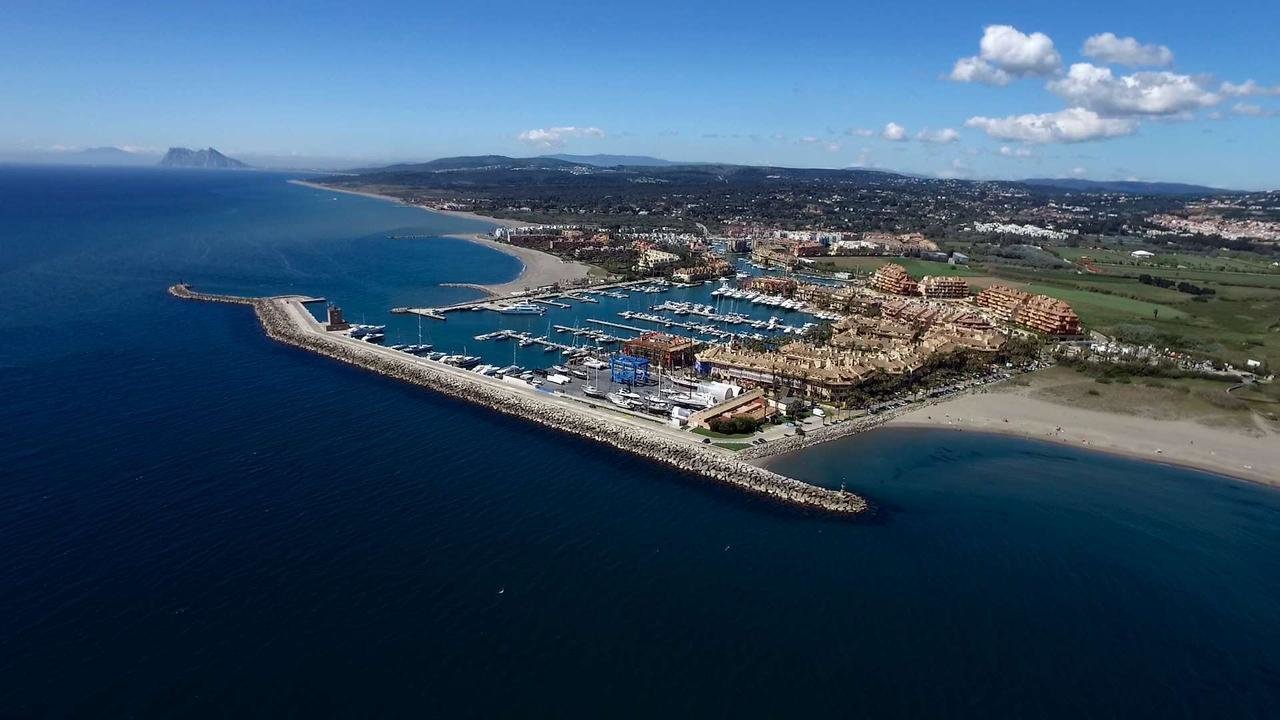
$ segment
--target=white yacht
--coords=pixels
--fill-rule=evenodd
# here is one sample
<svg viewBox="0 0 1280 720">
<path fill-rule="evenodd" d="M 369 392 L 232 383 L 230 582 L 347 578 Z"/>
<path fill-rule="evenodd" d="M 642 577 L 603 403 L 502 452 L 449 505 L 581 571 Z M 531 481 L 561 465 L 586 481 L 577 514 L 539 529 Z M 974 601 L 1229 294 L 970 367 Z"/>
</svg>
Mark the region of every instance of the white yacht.
<svg viewBox="0 0 1280 720">
<path fill-rule="evenodd" d="M 499 312 L 505 314 L 531 314 L 542 315 L 545 311 L 542 307 L 533 303 L 526 301 L 523 301 L 500 307 Z"/>
</svg>

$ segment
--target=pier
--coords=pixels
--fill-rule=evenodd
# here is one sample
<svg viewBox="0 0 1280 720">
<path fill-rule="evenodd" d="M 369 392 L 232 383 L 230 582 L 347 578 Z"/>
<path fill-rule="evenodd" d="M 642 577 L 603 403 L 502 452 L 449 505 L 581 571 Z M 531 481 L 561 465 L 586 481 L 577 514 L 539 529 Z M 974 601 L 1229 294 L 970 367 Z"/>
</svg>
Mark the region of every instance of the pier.
<svg viewBox="0 0 1280 720">
<path fill-rule="evenodd" d="M 185 300 L 251 305 L 265 333 L 273 340 L 390 377 L 636 454 L 684 472 L 695 474 L 737 489 L 803 509 L 841 515 L 859 515 L 871 507 L 865 499 L 853 493 L 814 486 L 742 461 L 732 451 L 701 444 L 701 437 L 646 419 L 611 412 L 567 398 L 513 384 L 324 330 L 321 324 L 305 309 L 300 296 L 253 298 L 199 293 L 186 284 L 170 286 L 169 293 Z"/>
<path fill-rule="evenodd" d="M 493 311 L 498 311 L 503 303 L 526 301 L 563 309 L 571 309 L 572 305 L 555 300 L 555 298 L 567 299 L 587 303 L 599 303 L 596 299 L 586 295 L 611 295 L 608 290 L 645 284 L 646 280 L 631 280 L 571 290 L 549 290 L 541 292 L 501 297 L 488 297 L 432 308 L 397 307 L 389 311 L 394 314 L 413 314 L 436 320 L 446 320 L 446 313 L 478 308 Z M 478 287 L 466 284 L 442 283 L 441 286 Z M 324 299 L 315 299 L 310 302 L 320 302 Z"/>
<path fill-rule="evenodd" d="M 587 318 L 586 322 L 614 328 L 626 330 L 642 334 L 650 331 L 643 328 L 636 327 L 610 321 L 601 320 L 592 318 Z"/>
</svg>

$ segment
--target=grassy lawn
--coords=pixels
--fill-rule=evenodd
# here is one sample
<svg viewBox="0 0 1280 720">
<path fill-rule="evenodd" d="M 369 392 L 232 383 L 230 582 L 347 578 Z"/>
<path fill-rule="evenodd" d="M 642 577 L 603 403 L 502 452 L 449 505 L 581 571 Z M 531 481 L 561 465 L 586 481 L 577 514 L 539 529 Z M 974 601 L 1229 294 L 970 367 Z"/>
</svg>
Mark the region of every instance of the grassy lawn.
<svg viewBox="0 0 1280 720">
<path fill-rule="evenodd" d="M 1193 301 L 1193 296 L 1170 289 L 1142 284 L 1133 276 L 1077 274 L 1073 272 L 1051 271 L 1036 272 L 1025 269 L 1002 268 L 998 271 L 1006 281 L 1028 291 L 1056 297 L 1070 303 L 1088 328 L 1111 334 L 1125 327 L 1144 326 L 1157 337 L 1156 344 L 1209 355 L 1242 367 L 1246 359 L 1267 360 L 1273 367 L 1280 364 L 1280 289 L 1261 286 L 1220 285 L 1203 277 L 1188 278 L 1218 293 L 1204 302 Z M 1243 277 L 1270 279 L 1266 276 L 1220 273 L 1236 280 Z"/>
<path fill-rule="evenodd" d="M 1124 273 L 1135 277 L 1143 273 L 1176 280 L 1185 280 L 1197 284 L 1214 284 L 1230 286 L 1253 287 L 1272 289 L 1280 289 L 1280 273 L 1270 272 L 1246 272 L 1150 267 L 1109 266 L 1098 266 L 1103 270 L 1119 275 Z"/>
<path fill-rule="evenodd" d="M 738 443 L 721 442 L 717 443 L 711 443 L 716 446 L 738 452 L 751 446 L 747 443 Z"/>
<path fill-rule="evenodd" d="M 1100 267 L 1107 266 L 1122 267 L 1134 273 L 1147 272 L 1155 274 L 1159 271 L 1182 268 L 1191 271 L 1215 271 L 1253 273 L 1280 273 L 1280 267 L 1271 265 L 1271 261 L 1257 255 L 1230 251 L 1206 255 L 1183 253 L 1166 253 L 1157 247 L 1153 248 L 1156 256 L 1139 260 L 1132 257 L 1130 252 L 1138 246 L 1127 246 L 1123 248 L 1074 247 L 1052 246 L 1045 249 L 1073 263 L 1086 256 Z"/>
<path fill-rule="evenodd" d="M 690 430 L 694 433 L 715 439 L 750 439 L 754 434 L 724 434 L 700 427 Z"/>
<path fill-rule="evenodd" d="M 1025 283 L 1027 291 L 1054 297 L 1066 301 L 1076 310 L 1085 324 L 1098 326 L 1129 322 L 1185 319 L 1188 315 L 1180 309 L 1167 304 L 1159 304 L 1126 297 L 1044 283 Z"/>
</svg>

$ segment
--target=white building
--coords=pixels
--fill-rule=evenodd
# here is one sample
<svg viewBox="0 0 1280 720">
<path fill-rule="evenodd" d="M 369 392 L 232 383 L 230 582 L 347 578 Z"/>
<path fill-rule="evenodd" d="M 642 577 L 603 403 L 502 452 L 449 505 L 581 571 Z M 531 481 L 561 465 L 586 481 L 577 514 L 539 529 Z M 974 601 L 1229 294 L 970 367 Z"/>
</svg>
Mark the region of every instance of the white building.
<svg viewBox="0 0 1280 720">
<path fill-rule="evenodd" d="M 650 270 L 671 265 L 675 263 L 679 260 L 679 256 L 674 253 L 652 249 L 646 249 L 640 256 L 637 266 L 638 269 L 643 271 Z"/>
</svg>

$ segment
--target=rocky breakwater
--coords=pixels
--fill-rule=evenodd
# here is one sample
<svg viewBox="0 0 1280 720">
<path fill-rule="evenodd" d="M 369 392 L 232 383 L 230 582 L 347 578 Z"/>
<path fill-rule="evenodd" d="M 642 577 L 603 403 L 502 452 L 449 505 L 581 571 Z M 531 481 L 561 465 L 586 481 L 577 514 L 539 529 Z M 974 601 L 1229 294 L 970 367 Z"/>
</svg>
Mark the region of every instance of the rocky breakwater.
<svg viewBox="0 0 1280 720">
<path fill-rule="evenodd" d="M 753 494 L 808 510 L 852 516 L 869 510 L 868 501 L 853 493 L 814 486 L 747 463 L 720 451 L 612 420 L 604 413 L 551 398 L 545 400 L 494 381 L 455 368 L 332 337 L 292 312 L 290 298 L 243 298 L 197 293 L 184 284 L 170 288 L 170 293 L 180 298 L 252 305 L 265 333 L 272 339 L 405 382 L 411 383 L 545 426 L 584 437 Z"/>
<path fill-rule="evenodd" d="M 884 413 L 879 415 L 841 422 L 811 430 L 802 435 L 798 434 L 762 445 L 752 446 L 741 451 L 738 456 L 740 460 L 757 460 L 776 455 L 792 452 L 869 430 L 882 424 L 893 417 L 896 413 Z"/>
</svg>

